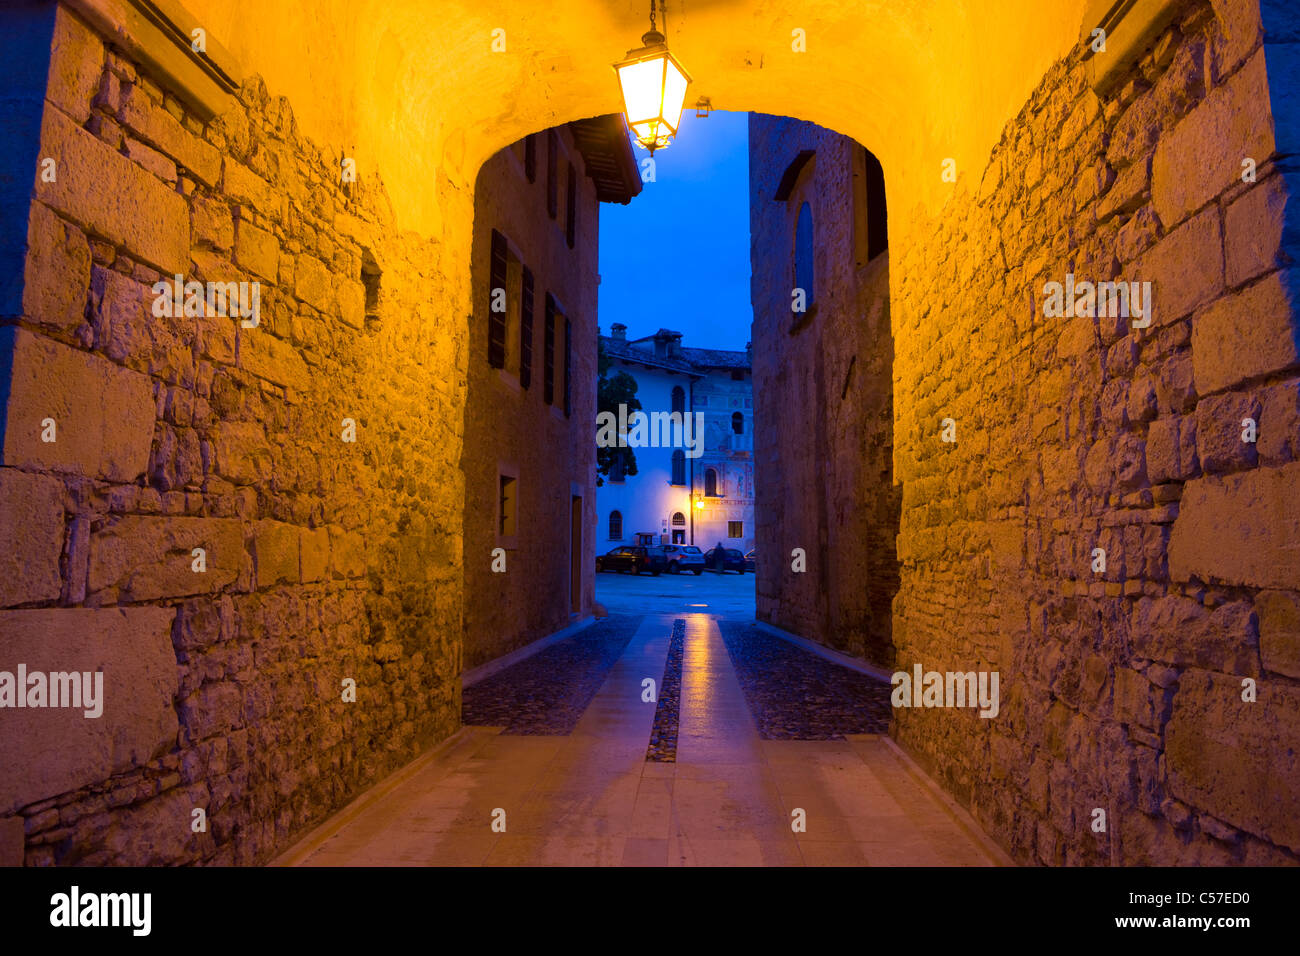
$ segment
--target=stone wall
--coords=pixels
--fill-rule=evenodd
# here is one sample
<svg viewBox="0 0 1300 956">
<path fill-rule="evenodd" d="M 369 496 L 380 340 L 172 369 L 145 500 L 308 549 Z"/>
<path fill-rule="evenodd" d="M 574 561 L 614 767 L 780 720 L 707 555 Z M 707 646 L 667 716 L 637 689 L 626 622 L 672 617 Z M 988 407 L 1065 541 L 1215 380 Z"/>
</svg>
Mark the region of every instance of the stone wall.
<svg viewBox="0 0 1300 956">
<path fill-rule="evenodd" d="M 503 150 L 482 166 L 476 186 L 473 262 L 474 315 L 470 326 L 463 468 L 470 493 L 464 501 L 465 557 L 464 667 L 473 668 L 589 616 L 594 598 L 595 447 L 594 442 L 597 319 L 597 272 L 599 205 L 594 184 L 584 173 L 584 160 L 568 127 L 557 128 L 557 215 L 553 220 L 547 213 L 547 133 L 535 134 L 536 160 L 535 182 L 527 182 L 523 140 Z M 491 235 L 494 228 L 507 237 L 534 276 L 531 383 L 523 389 L 519 375 L 489 365 L 488 341 Z M 563 373 L 563 320 L 557 319 L 554 396 L 549 406 L 543 397 L 545 298 L 549 291 L 566 310 L 573 334 L 571 414 L 564 414 Z M 570 611 L 570 506 L 574 494 L 582 496 L 583 536 L 579 609 Z M 495 495 L 502 466 L 517 476 L 517 533 L 513 541 L 503 541 L 498 533 L 499 510 Z M 566 170 L 571 163 L 578 171 L 575 245 L 569 249 L 566 240 Z M 493 571 L 493 551 L 500 545 L 506 550 L 504 572 Z"/>
<path fill-rule="evenodd" d="M 5 388 L 0 499 L 0 669 L 104 670 L 106 699 L 99 719 L 57 710 L 0 710 L 0 835 L 4 860 L 48 863 L 260 863 L 291 837 L 458 726 L 461 659 L 461 466 L 468 302 L 454 276 L 468 267 L 437 244 L 396 231 L 383 187 L 369 169 L 345 183 L 341 155 L 327 154 L 298 133 L 291 108 L 253 77 L 244 82 L 236 108 L 208 123 L 65 8 L 50 4 L 28 26 L 47 30 L 48 82 L 38 124 L 13 152 L 54 161 L 37 165 L 22 229 L 27 238 L 20 302 L 8 295 L 0 342 Z M 212 314 L 159 316 L 154 283 L 181 274 L 185 280 L 259 283 L 258 324 Z M 194 809 L 206 811 L 206 831 L 194 832 Z M 356 681 L 355 703 L 344 700 L 344 680 Z M 470 196 L 455 213 L 470 222 Z"/>
<path fill-rule="evenodd" d="M 894 733 L 1019 859 L 1049 864 L 1296 863 L 1300 850 L 1294 795 L 1300 791 L 1300 563 L 1295 562 L 1300 468 L 1300 372 L 1291 247 L 1281 241 L 1289 188 L 1278 165 L 1270 103 L 1271 49 L 1262 45 L 1258 3 L 1190 3 L 1116 88 L 1099 97 L 1089 85 L 1081 51 L 1057 64 L 1010 123 L 982 175 L 961 171 L 942 216 L 911 231 L 929 238 L 892 251 L 897 470 L 904 494 L 899 556 L 904 568 L 893 632 L 900 669 L 1000 671 L 1002 702 L 997 719 L 981 719 L 970 709 L 897 709 Z M 1128 318 L 1045 317 L 1043 285 L 1069 275 L 1081 281 L 1150 281 L 1154 298 L 1150 328 L 1133 328 Z M 955 443 L 940 440 L 945 418 L 955 421 Z M 1244 419 L 1256 423 L 1257 441 L 1243 441 Z M 1245 679 L 1255 681 L 1257 701 L 1243 701 Z M 1107 812 L 1104 833 L 1093 829 L 1098 808 Z M 1093 571 L 1097 548 L 1105 550 L 1105 571 Z"/>
<path fill-rule="evenodd" d="M 756 409 L 757 612 L 759 619 L 886 667 L 892 664 L 891 604 L 900 580 L 895 550 L 901 492 L 893 483 L 893 345 L 889 321 L 889 253 L 860 263 L 865 197 L 856 198 L 854 178 L 862 175 L 859 145 L 846 136 L 792 119 L 752 114 L 749 125 L 754 369 Z M 815 240 L 813 305 L 804 315 L 793 312 L 795 224 L 803 201 L 810 203 Z M 774 199 L 788 166 L 804 150 L 814 151 L 785 202 Z M 806 571 L 794 571 L 792 553 L 797 547 L 806 553 Z"/>
</svg>

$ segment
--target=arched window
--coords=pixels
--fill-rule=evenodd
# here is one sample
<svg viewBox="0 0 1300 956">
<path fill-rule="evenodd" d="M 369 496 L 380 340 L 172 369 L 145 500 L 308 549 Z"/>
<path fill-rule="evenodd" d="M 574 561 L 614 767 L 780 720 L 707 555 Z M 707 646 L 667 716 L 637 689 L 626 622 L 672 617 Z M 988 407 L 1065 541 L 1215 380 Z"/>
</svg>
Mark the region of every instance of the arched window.
<svg viewBox="0 0 1300 956">
<path fill-rule="evenodd" d="M 615 510 L 610 512 L 608 521 L 609 537 L 610 540 L 621 540 L 623 536 L 623 518 L 620 511 Z"/>
<path fill-rule="evenodd" d="M 732 416 L 732 425 L 733 433 L 739 435 L 744 435 L 744 415 L 740 412 L 735 412 Z"/>
<path fill-rule="evenodd" d="M 672 525 L 675 527 L 684 527 L 686 523 L 684 514 L 681 512 L 675 512 L 672 517 Z"/>
<path fill-rule="evenodd" d="M 685 478 L 685 457 L 683 449 L 676 449 L 672 454 L 672 473 L 671 484 L 676 485 L 683 485 L 686 483 Z"/>
<path fill-rule="evenodd" d="M 704 496 L 717 496 L 717 473 L 713 468 L 706 469 L 704 478 L 705 484 Z"/>
<path fill-rule="evenodd" d="M 684 389 L 680 386 L 675 386 L 672 391 L 671 396 L 672 407 L 671 411 L 677 413 L 684 414 L 685 410 L 685 394 Z"/>
<path fill-rule="evenodd" d="M 795 287 L 803 290 L 806 308 L 811 308 L 815 298 L 814 281 L 814 242 L 812 213 L 809 203 L 804 202 L 799 209 L 795 239 Z"/>
</svg>

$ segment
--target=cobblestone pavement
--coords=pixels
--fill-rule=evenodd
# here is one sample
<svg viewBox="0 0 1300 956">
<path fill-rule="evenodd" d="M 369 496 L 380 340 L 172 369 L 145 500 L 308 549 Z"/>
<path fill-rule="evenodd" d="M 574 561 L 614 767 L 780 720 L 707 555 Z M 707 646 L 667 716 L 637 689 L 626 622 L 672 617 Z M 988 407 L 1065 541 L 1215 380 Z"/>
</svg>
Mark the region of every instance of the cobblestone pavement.
<svg viewBox="0 0 1300 956">
<path fill-rule="evenodd" d="M 725 645 L 762 739 L 776 740 L 841 740 L 848 734 L 887 734 L 891 713 L 891 685 L 836 664 L 758 629 L 752 622 L 722 620 L 720 626 Z"/>
<path fill-rule="evenodd" d="M 655 717 L 645 759 L 655 762 L 675 762 L 679 724 L 682 663 L 684 654 L 685 620 L 678 618 L 674 622 L 663 678 L 658 688 Z"/>
<path fill-rule="evenodd" d="M 758 691 L 759 709 L 787 732 L 841 734 L 843 739 L 764 739 L 751 715 L 740 673 L 760 682 L 780 677 L 782 694 L 866 694 L 844 675 L 825 674 L 820 665 L 790 657 L 707 613 L 672 613 L 606 621 L 471 688 L 466 707 L 476 720 L 498 720 L 494 726 L 470 726 L 377 785 L 290 848 L 275 864 L 320 866 L 773 865 L 893 866 L 1006 864 L 1011 861 L 885 736 L 853 733 L 833 700 L 811 701 L 837 715 L 820 723 L 782 713 L 767 690 Z M 647 760 L 647 746 L 654 733 L 656 705 L 642 699 L 642 681 L 663 676 L 676 620 L 685 619 L 675 761 Z M 718 624 L 726 626 L 738 651 L 730 653 Z"/>
<path fill-rule="evenodd" d="M 612 616 L 598 621 L 581 632 L 463 690 L 462 721 L 466 726 L 495 726 L 504 728 L 503 733 L 514 735 L 565 735 L 570 733 L 605 680 L 609 670 L 623 654 L 639 623 L 638 617 Z"/>
</svg>

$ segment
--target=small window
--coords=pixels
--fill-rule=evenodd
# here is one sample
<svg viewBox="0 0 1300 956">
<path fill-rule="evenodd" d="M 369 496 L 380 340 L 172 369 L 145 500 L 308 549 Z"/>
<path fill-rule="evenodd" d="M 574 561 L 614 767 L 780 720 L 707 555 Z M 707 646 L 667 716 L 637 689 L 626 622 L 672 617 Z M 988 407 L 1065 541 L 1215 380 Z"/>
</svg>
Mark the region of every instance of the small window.
<svg viewBox="0 0 1300 956">
<path fill-rule="evenodd" d="M 739 412 L 733 413 L 731 421 L 733 433 L 737 435 L 744 435 L 744 418 L 743 414 Z"/>
<path fill-rule="evenodd" d="M 728 521 L 728 537 L 732 539 L 744 538 L 743 525 L 743 521 Z"/>
<path fill-rule="evenodd" d="M 800 207 L 796 228 L 795 243 L 794 284 L 796 288 L 803 290 L 805 309 L 810 311 L 815 299 L 814 276 L 814 242 L 812 212 L 809 203 L 805 202 Z"/>
<path fill-rule="evenodd" d="M 672 473 L 671 484 L 676 485 L 683 485 L 686 483 L 685 476 L 685 457 L 683 449 L 675 449 L 672 454 Z"/>
<path fill-rule="evenodd" d="M 615 510 L 610 512 L 608 520 L 608 536 L 610 540 L 620 540 L 623 536 L 623 517 L 620 511 Z"/>
<path fill-rule="evenodd" d="M 717 496 L 717 473 L 715 469 L 710 468 L 705 470 L 704 483 L 705 488 L 704 493 L 705 497 Z"/>
<path fill-rule="evenodd" d="M 731 380 L 736 381 L 744 381 L 744 372 L 741 370 L 734 370 L 730 373 L 731 375 Z"/>
<path fill-rule="evenodd" d="M 552 220 L 556 219 L 558 210 L 558 137 L 554 129 L 547 130 L 547 203 L 548 215 Z"/>
<path fill-rule="evenodd" d="M 675 386 L 672 391 L 671 396 L 672 407 L 671 412 L 685 414 L 685 390 L 680 386 Z"/>
<path fill-rule="evenodd" d="M 566 201 L 566 241 L 569 248 L 573 249 L 575 245 L 576 235 L 577 197 L 576 168 L 571 161 L 567 166 Z"/>
<path fill-rule="evenodd" d="M 672 517 L 672 525 L 678 528 L 685 527 L 686 522 L 684 514 L 681 512 L 675 512 Z"/>
<path fill-rule="evenodd" d="M 537 160 L 535 134 L 529 134 L 525 139 L 525 171 L 527 180 L 531 184 L 536 182 L 536 166 Z"/>
<path fill-rule="evenodd" d="M 517 494 L 516 480 L 513 476 L 499 475 L 499 534 L 503 537 L 510 537 L 516 535 L 516 498 Z"/>
<path fill-rule="evenodd" d="M 497 230 L 492 230 L 491 237 L 488 300 L 488 364 L 516 374 L 520 373 L 522 346 L 522 325 L 524 317 L 525 277 L 526 270 L 507 238 Z"/>
</svg>

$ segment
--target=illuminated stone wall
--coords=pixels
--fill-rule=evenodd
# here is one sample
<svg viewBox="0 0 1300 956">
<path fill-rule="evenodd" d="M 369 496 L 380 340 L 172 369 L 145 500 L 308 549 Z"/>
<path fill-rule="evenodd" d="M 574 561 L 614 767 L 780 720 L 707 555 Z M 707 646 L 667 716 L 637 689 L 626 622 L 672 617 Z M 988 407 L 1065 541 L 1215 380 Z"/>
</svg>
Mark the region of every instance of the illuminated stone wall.
<svg viewBox="0 0 1300 956">
<path fill-rule="evenodd" d="M 49 80 L 30 139 L 13 146 L 54 162 L 15 221 L 28 235 L 25 271 L 0 333 L 6 388 L 0 492 L 0 669 L 104 671 L 103 714 L 94 719 L 66 710 L 5 710 L 0 716 L 1 810 L 4 860 L 44 863 L 253 863 L 451 730 L 459 723 L 462 472 L 466 300 L 440 267 L 440 246 L 398 230 L 378 176 L 361 167 L 356 182 L 343 182 L 342 155 L 324 151 L 298 132 L 290 105 L 247 78 L 233 110 L 204 124 L 152 77 L 109 47 L 77 17 L 53 5 L 27 23 L 49 60 Z M 160 316 L 153 285 L 180 273 L 185 280 L 259 283 L 258 323 L 209 313 Z M 195 809 L 205 811 L 206 831 L 194 832 Z M 345 680 L 355 681 L 355 702 L 345 701 Z"/>
</svg>

